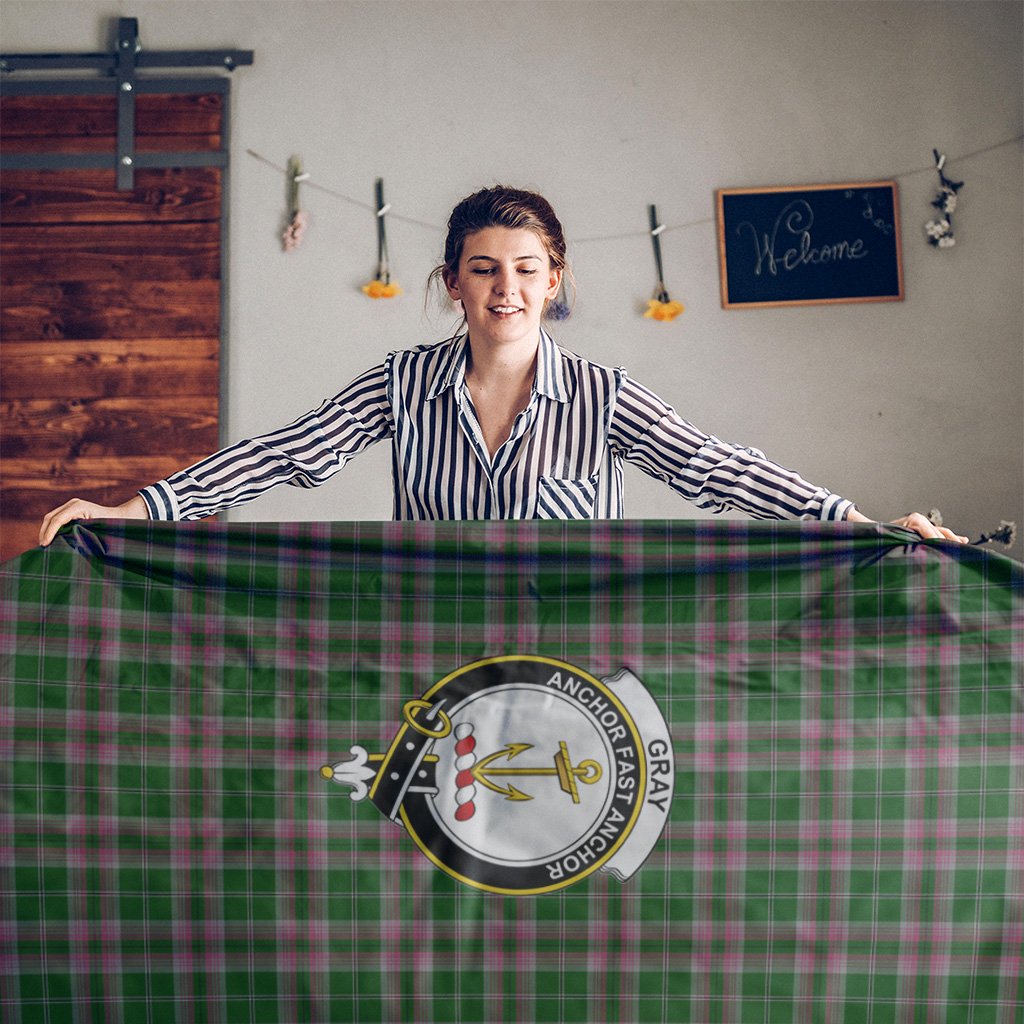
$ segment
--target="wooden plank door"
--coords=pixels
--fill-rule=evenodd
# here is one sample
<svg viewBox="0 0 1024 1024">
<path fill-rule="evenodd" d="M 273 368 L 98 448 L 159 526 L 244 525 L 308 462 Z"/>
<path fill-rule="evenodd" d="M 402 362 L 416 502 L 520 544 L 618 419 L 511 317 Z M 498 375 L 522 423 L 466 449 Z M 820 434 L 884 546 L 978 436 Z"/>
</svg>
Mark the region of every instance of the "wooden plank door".
<svg viewBox="0 0 1024 1024">
<path fill-rule="evenodd" d="M 134 190 L 118 191 L 113 170 L 8 170 L 0 181 L 0 414 L 0 558 L 5 560 L 36 544 L 40 517 L 75 494 L 108 504 L 123 501 L 137 489 L 216 449 L 218 442 L 223 170 L 215 166 L 136 170 Z M 111 151 L 116 134 L 116 96 L 3 96 L 0 141 L 6 152 L 81 153 Z M 222 146 L 223 94 L 157 94 L 137 97 L 136 145 L 139 152 L 201 151 Z"/>
</svg>

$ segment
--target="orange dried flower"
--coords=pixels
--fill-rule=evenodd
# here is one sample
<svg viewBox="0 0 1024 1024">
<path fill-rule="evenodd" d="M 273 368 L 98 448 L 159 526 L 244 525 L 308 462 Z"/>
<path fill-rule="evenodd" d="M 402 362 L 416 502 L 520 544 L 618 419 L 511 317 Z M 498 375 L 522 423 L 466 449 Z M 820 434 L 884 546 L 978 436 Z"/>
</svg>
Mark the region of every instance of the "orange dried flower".
<svg viewBox="0 0 1024 1024">
<path fill-rule="evenodd" d="M 363 286 L 361 290 L 369 297 L 375 299 L 379 299 L 390 298 L 402 294 L 402 289 L 395 283 L 386 283 L 381 280 L 377 279 Z"/>
<path fill-rule="evenodd" d="M 653 299 L 648 302 L 648 310 L 642 315 L 646 318 L 664 322 L 672 321 L 682 313 L 685 308 L 682 303 L 675 301 L 661 301 L 657 299 Z"/>
</svg>

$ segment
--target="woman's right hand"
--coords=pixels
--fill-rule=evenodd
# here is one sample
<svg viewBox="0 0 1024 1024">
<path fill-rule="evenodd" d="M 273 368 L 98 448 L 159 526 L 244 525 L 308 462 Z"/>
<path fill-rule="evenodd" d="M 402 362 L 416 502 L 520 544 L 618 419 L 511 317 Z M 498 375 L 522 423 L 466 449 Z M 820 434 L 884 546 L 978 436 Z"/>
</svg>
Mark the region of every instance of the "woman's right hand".
<svg viewBox="0 0 1024 1024">
<path fill-rule="evenodd" d="M 45 515 L 40 526 L 39 540 L 40 546 L 48 546 L 60 528 L 73 520 L 86 520 L 96 518 L 149 519 L 148 508 L 141 495 L 137 495 L 118 506 L 105 506 L 79 498 L 73 498 Z"/>
</svg>

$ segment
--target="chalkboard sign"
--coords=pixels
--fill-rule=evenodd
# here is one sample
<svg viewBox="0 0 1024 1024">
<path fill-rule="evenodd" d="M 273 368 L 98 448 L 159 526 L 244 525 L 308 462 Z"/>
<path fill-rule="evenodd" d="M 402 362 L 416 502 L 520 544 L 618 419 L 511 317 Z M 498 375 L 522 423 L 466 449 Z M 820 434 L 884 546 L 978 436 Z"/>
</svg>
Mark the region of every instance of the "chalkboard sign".
<svg viewBox="0 0 1024 1024">
<path fill-rule="evenodd" d="M 717 194 L 719 242 L 723 307 L 728 308 L 900 300 L 904 298 L 897 185 L 893 180 L 832 185 L 719 190 Z"/>
</svg>

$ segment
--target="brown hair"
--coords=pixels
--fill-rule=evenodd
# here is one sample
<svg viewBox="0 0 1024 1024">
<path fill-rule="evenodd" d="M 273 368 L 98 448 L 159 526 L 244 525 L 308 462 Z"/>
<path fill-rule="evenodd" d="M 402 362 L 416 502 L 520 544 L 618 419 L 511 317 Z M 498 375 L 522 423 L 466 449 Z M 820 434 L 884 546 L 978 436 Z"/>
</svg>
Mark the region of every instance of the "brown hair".
<svg viewBox="0 0 1024 1024">
<path fill-rule="evenodd" d="M 564 273 L 571 280 L 571 273 L 566 262 L 566 245 L 562 227 L 550 203 L 538 193 L 497 185 L 479 191 L 467 197 L 457 204 L 450 216 L 442 263 L 432 271 L 428 280 L 428 289 L 433 284 L 444 286 L 448 278 L 457 274 L 466 238 L 475 232 L 492 227 L 531 230 L 537 234 L 547 252 L 551 267 Z"/>
</svg>

